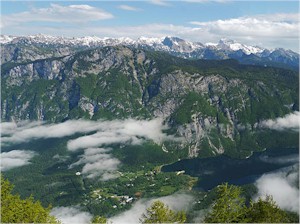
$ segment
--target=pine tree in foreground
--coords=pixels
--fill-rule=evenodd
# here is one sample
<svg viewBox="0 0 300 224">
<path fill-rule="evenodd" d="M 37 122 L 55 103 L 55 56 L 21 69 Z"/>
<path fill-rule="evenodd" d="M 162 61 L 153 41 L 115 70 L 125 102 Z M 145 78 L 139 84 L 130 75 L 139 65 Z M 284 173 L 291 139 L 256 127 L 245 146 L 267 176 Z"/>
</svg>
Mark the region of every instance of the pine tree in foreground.
<svg viewBox="0 0 300 224">
<path fill-rule="evenodd" d="M 245 199 L 241 196 L 242 188 L 237 186 L 231 185 L 227 183 L 217 186 L 218 197 L 214 203 L 210 212 L 205 216 L 204 222 L 209 223 L 283 223 L 294 222 L 295 219 L 294 214 L 289 214 L 278 207 L 278 206 L 271 196 L 266 195 L 266 199 L 259 198 L 257 202 L 250 201 L 250 206 L 246 207 Z"/>
<path fill-rule="evenodd" d="M 141 219 L 139 220 L 143 223 L 184 223 L 186 220 L 186 216 L 185 212 L 182 211 L 176 212 L 172 210 L 166 205 L 162 202 L 160 201 L 154 201 L 151 206 L 147 209 L 146 214 L 143 214 Z"/>
<path fill-rule="evenodd" d="M 13 189 L 13 185 L 9 181 L 4 179 L 1 174 L 1 223 L 56 223 L 60 223 L 55 217 L 50 215 L 50 211 L 51 207 L 44 208 L 39 201 L 35 201 L 33 197 L 31 196 L 25 199 L 21 199 L 19 195 L 15 195 L 11 193 Z"/>
</svg>

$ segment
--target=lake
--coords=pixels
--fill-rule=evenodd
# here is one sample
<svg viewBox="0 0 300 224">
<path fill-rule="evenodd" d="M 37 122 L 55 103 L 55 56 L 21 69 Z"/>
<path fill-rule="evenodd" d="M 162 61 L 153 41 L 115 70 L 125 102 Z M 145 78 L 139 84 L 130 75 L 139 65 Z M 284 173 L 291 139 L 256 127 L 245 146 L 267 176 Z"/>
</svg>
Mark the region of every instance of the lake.
<svg viewBox="0 0 300 224">
<path fill-rule="evenodd" d="M 209 190 L 222 183 L 227 182 L 231 184 L 240 185 L 252 183 L 259 178 L 262 174 L 270 172 L 299 163 L 299 148 L 291 148 L 287 149 L 266 150 L 262 152 L 254 152 L 252 156 L 246 159 L 235 159 L 224 155 L 216 156 L 218 157 L 203 158 L 185 159 L 172 164 L 163 166 L 161 170 L 164 172 L 175 172 L 184 170 L 186 174 L 200 178 L 195 188 L 203 190 Z"/>
</svg>

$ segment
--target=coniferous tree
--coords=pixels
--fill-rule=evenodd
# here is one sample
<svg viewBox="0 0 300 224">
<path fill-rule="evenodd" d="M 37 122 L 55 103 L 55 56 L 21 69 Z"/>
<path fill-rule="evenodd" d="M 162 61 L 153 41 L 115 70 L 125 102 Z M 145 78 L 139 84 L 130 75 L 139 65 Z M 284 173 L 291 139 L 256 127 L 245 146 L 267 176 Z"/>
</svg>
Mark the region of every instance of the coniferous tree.
<svg viewBox="0 0 300 224">
<path fill-rule="evenodd" d="M 231 185 L 227 183 L 217 186 L 218 197 L 214 203 L 210 212 L 206 216 L 203 222 L 210 223 L 274 223 L 285 223 L 292 222 L 297 218 L 280 209 L 271 196 L 266 195 L 266 199 L 259 198 L 257 202 L 251 201 L 249 207 L 246 206 L 245 199 L 241 196 L 242 188 L 237 186 Z M 293 220 L 290 220 L 292 216 Z"/>
<path fill-rule="evenodd" d="M 159 201 L 155 201 L 155 203 L 154 201 L 149 209 L 148 207 L 146 214 L 143 214 L 143 215 L 140 221 L 143 223 L 184 223 L 186 220 L 186 216 L 185 212 L 182 211 L 176 212 L 172 210 L 166 205 L 163 202 Z"/>
<path fill-rule="evenodd" d="M 279 208 L 273 199 L 272 196 L 268 195 L 264 201 L 262 198 L 259 198 L 257 202 L 251 202 L 249 209 L 248 207 L 247 215 L 248 219 L 250 219 L 252 223 L 285 223 L 290 222 L 287 215 L 284 211 Z"/>
<path fill-rule="evenodd" d="M 92 219 L 92 223 L 107 223 L 107 219 L 105 217 L 101 216 L 96 216 Z"/>
<path fill-rule="evenodd" d="M 45 208 L 41 205 L 39 201 L 34 201 L 33 197 L 31 196 L 25 199 L 21 199 L 19 195 L 14 195 L 10 192 L 13 190 L 13 185 L 9 181 L 4 179 L 1 174 L 1 223 L 59 223 L 55 217 L 50 215 L 50 211 L 51 207 Z"/>
<path fill-rule="evenodd" d="M 245 199 L 241 197 L 241 188 L 238 187 L 233 185 L 228 185 L 228 183 L 227 183 L 220 185 L 217 189 L 218 197 L 214 204 L 213 203 L 212 211 L 208 213 L 208 214 L 205 218 L 204 222 L 215 223 L 226 223 L 239 222 L 244 219 L 246 211 L 245 200 Z"/>
</svg>

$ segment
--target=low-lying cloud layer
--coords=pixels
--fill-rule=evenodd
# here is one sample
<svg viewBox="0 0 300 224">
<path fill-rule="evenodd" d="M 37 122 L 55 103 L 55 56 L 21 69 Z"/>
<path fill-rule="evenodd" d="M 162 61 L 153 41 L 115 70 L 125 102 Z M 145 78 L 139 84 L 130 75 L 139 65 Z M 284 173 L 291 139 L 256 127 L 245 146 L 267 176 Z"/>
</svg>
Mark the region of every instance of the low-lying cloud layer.
<svg viewBox="0 0 300 224">
<path fill-rule="evenodd" d="M 288 170 L 284 170 L 276 173 L 266 174 L 257 180 L 255 184 L 258 189 L 258 193 L 255 197 L 256 200 L 259 197 L 263 197 L 266 195 L 272 195 L 274 199 L 281 209 L 299 213 L 299 189 L 295 186 L 298 181 L 298 172 L 289 172 Z"/>
<path fill-rule="evenodd" d="M 116 177 L 116 172 L 120 162 L 118 159 L 112 157 L 108 145 L 113 144 L 140 144 L 147 140 L 153 141 L 159 143 L 165 140 L 176 140 L 173 136 L 167 135 L 162 131 L 168 127 L 162 124 L 162 119 L 142 120 L 126 119 L 128 120 L 98 121 L 76 120 L 71 120 L 57 124 L 49 124 L 42 122 L 31 122 L 25 121 L 17 123 L 7 122 L 1 124 L 2 132 L 1 144 L 5 145 L 26 142 L 37 139 L 58 138 L 67 137 L 76 134 L 83 134 L 85 135 L 68 141 L 67 146 L 69 151 L 83 150 L 83 154 L 80 156 L 78 161 L 70 165 L 70 169 L 83 164 L 82 173 L 85 177 L 90 178 L 100 177 L 104 181 Z M 6 161 L 10 161 L 10 164 L 26 164 L 31 157 L 27 155 L 22 158 L 16 158 L 12 161 L 7 158 Z M 52 157 L 60 161 L 64 161 L 69 157 L 58 155 Z"/>
<path fill-rule="evenodd" d="M 27 150 L 11 150 L 13 151 L 6 152 L 2 152 L 1 155 L 1 170 L 4 171 L 10 170 L 10 169 L 30 164 L 30 159 L 32 159 L 36 154 L 35 152 Z"/>
<path fill-rule="evenodd" d="M 68 150 L 74 151 L 82 148 L 97 147 L 110 144 L 119 143 L 124 143 L 128 142 L 131 144 L 138 144 L 142 143 L 144 139 L 152 140 L 157 143 L 167 139 L 172 139 L 172 137 L 168 136 L 161 131 L 167 128 L 162 125 L 162 119 L 144 120 L 137 120 L 129 119 L 127 120 L 118 120 L 101 122 L 97 130 L 97 133 L 77 138 L 68 142 Z"/>
<path fill-rule="evenodd" d="M 102 121 L 72 120 L 57 124 L 48 124 L 41 122 L 19 122 L 21 123 L 6 122 L 1 124 L 2 131 L 1 133 L 2 137 L 1 140 L 2 144 L 17 143 L 27 142 L 35 139 L 58 138 L 69 136 L 80 133 L 84 133 L 84 134 L 96 131 L 98 133 L 86 136 L 73 140 L 68 143 L 68 148 L 73 151 L 82 148 L 86 148 L 100 146 L 104 144 L 121 143 L 127 142 L 129 141 L 134 144 L 138 144 L 142 142 L 143 139 L 153 140 L 155 142 L 159 142 L 163 140 L 172 138 L 161 132 L 168 127 L 163 125 L 161 119 L 145 120 L 140 120 L 128 119 L 126 120 Z"/>
<path fill-rule="evenodd" d="M 140 219 L 143 213 L 145 213 L 147 208 L 151 206 L 151 205 L 154 201 L 159 200 L 163 202 L 168 205 L 171 209 L 176 210 L 186 210 L 190 207 L 192 200 L 193 202 L 193 198 L 191 195 L 180 193 L 176 193 L 176 194 L 149 200 L 142 199 L 138 201 L 133 205 L 131 209 L 122 213 L 121 214 L 111 218 L 110 220 L 114 223 L 140 223 L 139 219 Z"/>
<path fill-rule="evenodd" d="M 85 164 L 82 169 L 82 174 L 88 177 L 88 178 L 92 178 L 101 176 L 102 181 L 103 180 L 107 180 L 116 177 L 116 173 L 118 166 L 120 163 L 119 159 L 114 158 L 109 154 L 107 153 L 111 150 L 110 149 L 98 148 L 89 148 L 84 150 L 84 154 L 80 156 L 80 159 L 76 162 L 70 165 L 70 169 L 78 165 Z"/>
<path fill-rule="evenodd" d="M 299 159 L 298 154 L 291 154 L 293 155 L 289 155 L 277 157 L 264 156 L 260 156 L 260 160 L 261 160 L 268 163 L 281 164 L 294 164 L 299 163 Z"/>
<path fill-rule="evenodd" d="M 93 131 L 98 129 L 99 124 L 95 123 L 97 122 L 78 120 L 72 121 L 67 121 L 63 123 L 55 124 L 47 124 L 43 122 L 36 122 L 38 121 L 33 122 L 23 121 L 18 123 L 10 122 L 6 122 L 1 124 L 2 131 L 2 135 L 11 135 L 9 136 L 2 137 L 1 142 L 5 144 L 6 143 L 18 143 L 30 141 L 35 139 L 58 138 L 63 137 L 70 136 L 77 133 L 84 133 Z"/>
<path fill-rule="evenodd" d="M 140 199 L 133 205 L 131 209 L 109 219 L 109 222 L 116 223 L 140 223 L 140 219 L 143 213 L 145 213 L 147 208 L 151 206 L 154 201 L 159 200 L 168 205 L 171 209 L 176 210 L 189 210 L 191 203 L 194 199 L 191 195 L 183 193 L 175 193 L 175 194 L 163 197 L 152 199 Z M 57 207 L 53 208 L 50 214 L 54 216 L 62 222 L 62 224 L 77 223 L 90 223 L 92 216 L 89 212 L 85 212 L 81 211 L 79 207 L 75 206 L 70 206 L 68 207 Z"/>
<path fill-rule="evenodd" d="M 300 123 L 300 112 L 298 111 L 294 111 L 296 112 L 287 115 L 281 118 L 277 118 L 273 120 L 267 120 L 260 122 L 258 126 L 263 128 L 267 128 L 281 131 L 284 130 L 288 129 L 296 131 L 299 131 Z"/>
<path fill-rule="evenodd" d="M 50 214 L 54 216 L 61 221 L 62 224 L 78 223 L 90 223 L 91 220 L 93 216 L 90 213 L 81 211 L 78 207 L 56 207 L 54 208 L 53 208 Z"/>
</svg>

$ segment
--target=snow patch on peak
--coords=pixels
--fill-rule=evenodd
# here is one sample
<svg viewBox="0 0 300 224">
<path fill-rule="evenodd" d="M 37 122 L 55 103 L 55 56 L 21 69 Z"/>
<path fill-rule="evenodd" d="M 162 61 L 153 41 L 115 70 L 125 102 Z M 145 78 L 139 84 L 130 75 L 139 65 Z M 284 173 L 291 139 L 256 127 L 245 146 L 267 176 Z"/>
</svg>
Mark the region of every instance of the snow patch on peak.
<svg viewBox="0 0 300 224">
<path fill-rule="evenodd" d="M 244 53 L 248 55 L 252 54 L 256 54 L 260 53 L 264 51 L 264 49 L 256 46 L 252 46 L 239 43 L 234 40 L 229 39 L 225 38 L 223 38 L 217 43 L 219 44 L 211 44 L 210 42 L 210 46 L 214 46 L 218 48 L 218 49 L 225 50 L 239 51 L 240 50 L 244 52 Z"/>
<path fill-rule="evenodd" d="M 137 43 L 142 44 L 146 44 L 151 46 L 155 44 L 161 44 L 162 40 L 163 42 L 164 37 L 160 38 L 152 38 L 141 36 L 141 37 L 137 39 Z"/>
<path fill-rule="evenodd" d="M 126 37 L 119 37 L 121 38 L 117 38 L 120 43 L 131 44 L 135 43 L 133 42 L 135 41 L 130 38 Z"/>
<path fill-rule="evenodd" d="M 103 39 L 100 38 L 95 36 L 85 36 L 87 37 L 75 38 L 73 40 L 74 44 L 78 43 L 78 42 L 85 46 L 89 46 L 93 43 L 97 43 L 102 41 Z"/>
<path fill-rule="evenodd" d="M 230 39 L 226 38 L 222 38 L 219 40 L 219 44 L 223 44 L 228 45 L 237 43 L 235 42 L 237 41 Z"/>
<path fill-rule="evenodd" d="M 5 35 L 1 35 L 0 38 L 0 44 L 4 44 L 12 42 L 16 37 L 15 36 Z"/>
<path fill-rule="evenodd" d="M 215 47 L 219 44 L 217 43 L 208 42 L 208 43 L 203 44 L 208 47 Z"/>
</svg>

